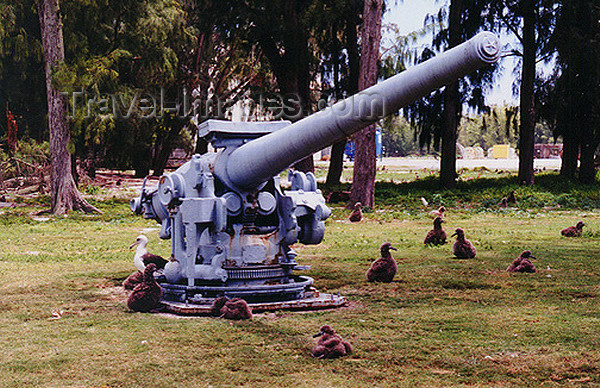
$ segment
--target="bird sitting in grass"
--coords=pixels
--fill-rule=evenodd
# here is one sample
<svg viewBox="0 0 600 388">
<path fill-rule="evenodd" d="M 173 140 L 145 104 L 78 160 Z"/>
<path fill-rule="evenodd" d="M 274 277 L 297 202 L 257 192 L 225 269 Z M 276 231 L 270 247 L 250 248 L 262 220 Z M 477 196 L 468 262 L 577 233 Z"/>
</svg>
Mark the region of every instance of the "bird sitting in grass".
<svg viewBox="0 0 600 388">
<path fill-rule="evenodd" d="M 381 257 L 372 263 L 366 275 L 368 282 L 381 282 L 388 283 L 392 281 L 397 271 L 397 266 L 396 262 L 392 256 L 390 250 L 397 250 L 388 241 L 380 246 Z"/>
<path fill-rule="evenodd" d="M 350 344 L 342 339 L 328 324 L 321 327 L 319 332 L 313 336 L 313 338 L 320 337 L 313 349 L 311 355 L 316 358 L 325 359 L 332 359 L 348 355 L 352 353 L 352 348 Z"/>
<path fill-rule="evenodd" d="M 123 287 L 127 290 L 132 290 L 134 289 L 136 285 L 141 284 L 143 281 L 144 273 L 141 271 L 137 270 L 127 277 L 123 283 Z"/>
<path fill-rule="evenodd" d="M 215 299 L 211 308 L 211 315 L 233 320 L 237 320 L 252 319 L 252 311 L 245 300 L 238 298 L 229 299 L 227 296 L 222 296 Z"/>
<path fill-rule="evenodd" d="M 532 259 L 536 259 L 529 250 L 526 250 L 521 253 L 519 257 L 515 259 L 511 265 L 507 269 L 508 272 L 515 272 L 534 273 L 536 272 L 536 268 L 530 260 Z"/>
<path fill-rule="evenodd" d="M 499 203 L 498 206 L 501 208 L 507 208 L 508 204 L 508 201 L 506 197 L 503 197 Z"/>
<path fill-rule="evenodd" d="M 154 273 L 156 270 L 156 264 L 151 263 L 144 269 L 143 279 L 142 283 L 136 285 L 128 299 L 127 305 L 132 311 L 143 312 L 148 312 L 157 308 L 159 305 L 162 294 L 162 290 L 154 278 Z"/>
<path fill-rule="evenodd" d="M 329 203 L 348 202 L 350 199 L 350 191 L 333 191 L 326 195 L 326 202 Z"/>
<path fill-rule="evenodd" d="M 353 222 L 360 222 L 362 219 L 362 212 L 361 207 L 362 209 L 362 205 L 360 202 L 356 202 L 355 206 L 354 204 L 354 209 L 351 214 L 349 218 L 350 221 Z"/>
<path fill-rule="evenodd" d="M 447 237 L 445 232 L 442 228 L 442 223 L 445 222 L 441 217 L 437 217 L 433 222 L 434 228 L 428 232 L 424 240 L 424 244 L 429 245 L 429 244 L 436 245 L 442 245 L 446 243 L 446 239 Z"/>
<path fill-rule="evenodd" d="M 444 218 L 445 212 L 446 210 L 444 206 L 440 206 L 438 210 L 433 210 L 429 212 L 429 215 L 434 218 Z"/>
<path fill-rule="evenodd" d="M 460 259 L 470 259 L 476 257 L 476 250 L 469 240 L 465 240 L 465 235 L 463 229 L 457 228 L 455 232 L 451 235 L 456 237 L 456 241 L 453 246 L 453 252 L 456 257 Z"/>
<path fill-rule="evenodd" d="M 582 229 L 585 224 L 581 221 L 580 221 L 575 225 L 577 226 L 571 226 L 562 230 L 561 231 L 561 235 L 567 237 L 580 237 L 582 234 Z"/>
<path fill-rule="evenodd" d="M 512 205 L 517 206 L 517 202 L 514 191 L 510 191 L 506 197 L 507 201 L 507 204 L 511 204 Z"/>
</svg>

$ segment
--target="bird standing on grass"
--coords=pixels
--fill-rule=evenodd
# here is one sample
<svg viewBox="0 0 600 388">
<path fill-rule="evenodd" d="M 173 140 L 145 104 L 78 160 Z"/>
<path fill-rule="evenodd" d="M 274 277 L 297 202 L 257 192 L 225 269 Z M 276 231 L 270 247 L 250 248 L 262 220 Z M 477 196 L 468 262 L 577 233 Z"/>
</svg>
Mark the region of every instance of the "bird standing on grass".
<svg viewBox="0 0 600 388">
<path fill-rule="evenodd" d="M 381 257 L 372 263 L 366 275 L 368 282 L 383 282 L 388 283 L 392 281 L 397 271 L 397 266 L 396 262 L 392 256 L 390 250 L 397 250 L 388 241 L 380 246 Z"/>
<path fill-rule="evenodd" d="M 521 253 L 519 257 L 515 259 L 511 265 L 507 269 L 508 272 L 515 272 L 534 273 L 536 272 L 536 268 L 530 260 L 532 259 L 536 259 L 529 250 L 526 250 Z"/>
<path fill-rule="evenodd" d="M 341 357 L 352 353 L 352 348 L 350 344 L 342 339 L 328 324 L 321 327 L 319 332 L 313 336 L 313 338 L 320 337 L 313 349 L 311 355 L 316 358 L 331 359 Z"/>
<path fill-rule="evenodd" d="M 143 235 L 139 235 L 134 243 L 130 247 L 130 249 L 137 245 L 136 251 L 134 257 L 134 264 L 137 269 L 137 271 L 131 274 L 123 283 L 123 287 L 128 290 L 132 290 L 138 284 L 142 282 L 144 270 L 149 263 L 154 263 L 158 269 L 163 269 L 168 262 L 168 261 L 160 256 L 152 254 L 147 251 L 147 247 L 148 241 L 147 237 Z"/>
<path fill-rule="evenodd" d="M 470 259 L 476 257 L 476 250 L 469 240 L 465 239 L 464 231 L 458 227 L 455 232 L 451 235 L 456 237 L 456 241 L 453 246 L 453 252 L 456 257 L 460 259 Z"/>
<path fill-rule="evenodd" d="M 441 217 L 437 217 L 433 222 L 434 228 L 428 232 L 424 240 L 424 244 L 441 245 L 445 244 L 447 236 L 445 232 L 442 228 L 442 223 L 445 222 Z"/>
<path fill-rule="evenodd" d="M 211 315 L 221 317 L 226 319 L 235 320 L 252 319 L 252 312 L 246 301 L 240 298 L 236 298 L 230 299 L 228 297 L 222 296 L 223 297 L 216 298 L 211 308 Z"/>
<path fill-rule="evenodd" d="M 158 307 L 159 305 L 162 294 L 162 290 L 154 278 L 154 273 L 157 269 L 155 264 L 151 263 L 144 269 L 143 279 L 142 283 L 136 285 L 127 301 L 127 305 L 132 311 L 143 312 L 148 312 Z"/>
<path fill-rule="evenodd" d="M 360 202 L 356 202 L 355 206 L 354 204 L 354 209 L 351 214 L 349 218 L 350 221 L 353 222 L 358 222 L 362 220 L 362 212 L 361 207 L 362 209 L 362 205 Z"/>
<path fill-rule="evenodd" d="M 567 237 L 580 237 L 582 234 L 582 229 L 585 224 L 581 221 L 580 221 L 575 225 L 577 226 L 571 226 L 562 230 L 561 231 L 561 235 Z"/>
<path fill-rule="evenodd" d="M 433 210 L 429 212 L 429 215 L 434 218 L 444 218 L 445 212 L 446 210 L 444 206 L 440 206 L 438 210 Z"/>
<path fill-rule="evenodd" d="M 136 252 L 134 258 L 134 264 L 138 270 L 143 272 L 146 266 L 150 263 L 154 263 L 158 269 L 163 269 L 168 262 L 168 261 L 160 256 L 152 254 L 147 251 L 148 238 L 143 235 L 139 235 L 134 243 L 130 247 L 130 249 L 137 245 Z"/>
</svg>

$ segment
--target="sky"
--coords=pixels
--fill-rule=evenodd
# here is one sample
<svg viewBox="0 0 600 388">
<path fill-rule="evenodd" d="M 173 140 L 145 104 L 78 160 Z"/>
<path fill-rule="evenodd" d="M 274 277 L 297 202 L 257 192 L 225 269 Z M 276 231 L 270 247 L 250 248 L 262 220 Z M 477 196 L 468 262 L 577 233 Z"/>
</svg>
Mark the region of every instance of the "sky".
<svg viewBox="0 0 600 388">
<path fill-rule="evenodd" d="M 388 8 L 383 18 L 384 25 L 391 23 L 395 24 L 398 28 L 400 34 L 405 35 L 410 33 L 423 27 L 426 15 L 437 13 L 440 7 L 445 5 L 449 2 L 445 0 L 389 0 L 387 4 Z M 511 61 L 505 60 L 503 64 L 505 69 L 499 77 L 492 91 L 486 97 L 487 103 L 491 105 L 518 104 L 518 98 L 512 95 L 512 86 L 514 79 L 512 72 L 514 65 Z M 383 45 L 385 48 L 385 40 L 389 39 L 393 36 L 384 34 L 384 40 Z"/>
</svg>

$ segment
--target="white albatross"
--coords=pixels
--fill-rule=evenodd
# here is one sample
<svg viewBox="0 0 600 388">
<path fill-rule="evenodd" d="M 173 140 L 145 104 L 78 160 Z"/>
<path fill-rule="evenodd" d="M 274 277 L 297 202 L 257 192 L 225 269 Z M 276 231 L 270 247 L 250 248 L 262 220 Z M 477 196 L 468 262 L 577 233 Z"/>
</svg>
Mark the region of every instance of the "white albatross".
<svg viewBox="0 0 600 388">
<path fill-rule="evenodd" d="M 147 237 L 143 235 L 139 235 L 134 243 L 130 247 L 130 249 L 137 245 L 136 252 L 134 258 L 134 265 L 139 271 L 143 272 L 148 264 L 154 263 L 158 269 L 163 269 L 168 262 L 168 261 L 160 256 L 148 253 L 147 248 L 148 241 Z"/>
</svg>

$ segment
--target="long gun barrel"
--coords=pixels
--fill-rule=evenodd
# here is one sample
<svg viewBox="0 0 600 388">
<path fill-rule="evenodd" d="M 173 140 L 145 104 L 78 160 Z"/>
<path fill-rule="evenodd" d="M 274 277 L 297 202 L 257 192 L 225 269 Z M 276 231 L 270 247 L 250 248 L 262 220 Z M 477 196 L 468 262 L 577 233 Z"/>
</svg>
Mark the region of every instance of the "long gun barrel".
<svg viewBox="0 0 600 388">
<path fill-rule="evenodd" d="M 388 114 L 392 113 L 437 89 L 454 81 L 482 67 L 496 62 L 500 55 L 500 46 L 497 36 L 488 32 L 482 32 L 471 39 L 427 61 L 412 67 L 405 71 L 335 104 L 331 107 L 296 122 L 282 129 L 254 140 L 234 150 L 228 155 L 223 154 L 216 160 L 215 173 L 221 180 L 241 189 L 250 189 L 256 187 L 287 168 L 294 163 L 357 132 Z"/>
</svg>

